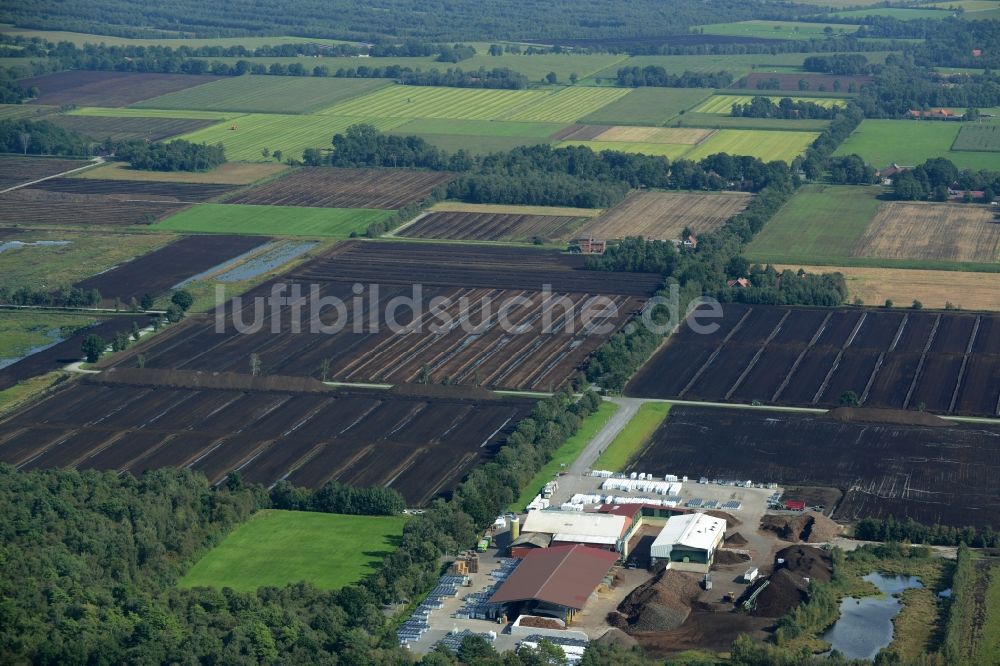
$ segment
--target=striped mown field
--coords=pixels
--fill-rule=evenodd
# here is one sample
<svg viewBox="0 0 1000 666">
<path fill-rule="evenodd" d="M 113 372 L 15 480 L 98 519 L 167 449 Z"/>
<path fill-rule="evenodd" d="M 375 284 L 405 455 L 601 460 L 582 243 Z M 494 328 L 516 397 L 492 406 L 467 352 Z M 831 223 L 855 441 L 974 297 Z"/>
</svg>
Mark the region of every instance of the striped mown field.
<svg viewBox="0 0 1000 666">
<path fill-rule="evenodd" d="M 371 118 L 446 118 L 476 120 L 490 120 L 502 118 L 520 108 L 548 97 L 549 93 L 541 91 L 400 86 L 388 87 L 334 106 L 320 113 L 328 115 Z"/>
<path fill-rule="evenodd" d="M 581 87 L 569 87 L 543 98 L 505 118 L 513 121 L 572 122 L 578 120 L 631 93 L 631 89 L 615 88 Z"/>
</svg>

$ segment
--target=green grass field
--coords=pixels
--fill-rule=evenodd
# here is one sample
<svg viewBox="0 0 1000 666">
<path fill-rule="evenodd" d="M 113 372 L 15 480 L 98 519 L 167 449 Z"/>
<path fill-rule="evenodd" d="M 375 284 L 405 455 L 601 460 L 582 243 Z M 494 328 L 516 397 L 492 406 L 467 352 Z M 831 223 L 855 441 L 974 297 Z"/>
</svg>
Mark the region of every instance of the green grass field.
<svg viewBox="0 0 1000 666">
<path fill-rule="evenodd" d="M 225 588 L 248 592 L 263 586 L 283 586 L 305 580 L 321 589 L 337 589 L 359 581 L 376 571 L 384 556 L 393 550 L 407 520 L 405 516 L 356 516 L 309 512 L 262 510 L 234 530 L 219 544 L 202 557 L 177 583 L 183 588 L 202 587 Z"/>
<path fill-rule="evenodd" d="M 13 36 L 20 35 L 30 38 L 37 37 L 53 42 L 68 41 L 80 46 L 86 43 L 97 44 L 104 43 L 110 46 L 168 46 L 174 48 L 182 46 L 194 47 L 207 46 L 244 46 L 252 49 L 260 46 L 299 43 L 343 44 L 349 43 L 342 40 L 281 36 L 256 37 L 200 38 L 181 37 L 173 38 L 131 38 L 66 31 L 34 30 L 17 28 L 9 24 L 0 24 L 0 32 Z"/>
<path fill-rule="evenodd" d="M 68 285 L 109 269 L 118 264 L 151 251 L 173 240 L 174 236 L 166 234 L 117 234 L 113 233 L 30 230 L 17 235 L 17 240 L 26 242 L 35 241 L 70 241 L 69 245 L 28 246 L 5 251 L 0 256 L 0 285 L 13 287 L 25 285 L 34 287 Z"/>
<path fill-rule="evenodd" d="M 504 117 L 519 108 L 544 98 L 551 93 L 541 91 L 426 87 L 394 85 L 334 106 L 325 110 L 324 114 L 354 117 L 411 119 L 416 118 L 439 118 L 481 120 L 492 120 Z"/>
<path fill-rule="evenodd" d="M 1000 124 L 963 124 L 952 146 L 952 150 L 969 151 L 1000 152 Z"/>
<path fill-rule="evenodd" d="M 0 104 L 0 120 L 9 120 L 25 118 L 30 118 L 33 116 L 42 117 L 57 110 L 56 107 L 31 104 Z M 1 62 L 0 66 L 3 66 Z"/>
<path fill-rule="evenodd" d="M 789 163 L 796 157 L 804 152 L 809 145 L 818 137 L 818 133 L 808 132 L 779 132 L 755 130 L 723 129 L 714 134 L 685 155 L 685 159 L 698 160 L 710 155 L 723 152 L 733 155 L 749 155 L 765 161 L 783 160 Z"/>
<path fill-rule="evenodd" d="M 564 141 L 558 143 L 558 147 L 573 146 L 582 146 L 587 147 L 596 152 L 606 150 L 666 157 L 672 160 L 681 158 L 691 151 L 693 146 L 689 144 L 675 144 L 644 142 L 607 141 Z"/>
<path fill-rule="evenodd" d="M 931 8 L 910 8 L 888 7 L 862 9 L 836 12 L 831 15 L 840 18 L 862 20 L 868 17 L 875 16 L 888 17 L 898 20 L 904 21 L 922 19 L 933 19 L 938 20 L 948 18 L 950 13 L 941 9 Z"/>
<path fill-rule="evenodd" d="M 685 113 L 670 120 L 666 125 L 672 127 L 693 127 L 723 129 L 752 129 L 776 131 L 798 131 L 821 132 L 831 123 L 827 120 L 815 119 L 748 118 L 728 116 L 723 114 L 699 113 Z"/>
<path fill-rule="evenodd" d="M 635 89 L 627 95 L 616 100 L 581 118 L 581 122 L 612 125 L 662 125 L 682 112 L 690 110 L 704 100 L 710 94 L 709 90 L 694 88 L 663 88 L 648 87 Z"/>
<path fill-rule="evenodd" d="M 586 446 L 600 430 L 614 415 L 620 407 L 612 402 L 602 402 L 599 408 L 585 419 L 576 434 L 567 440 L 554 452 L 552 460 L 542 467 L 525 487 L 518 498 L 509 506 L 508 510 L 514 512 L 521 512 L 530 501 L 538 494 L 545 483 L 554 478 L 563 466 L 569 466 L 579 455 Z"/>
<path fill-rule="evenodd" d="M 755 95 L 734 95 L 718 94 L 709 98 L 702 104 L 692 109 L 692 113 L 705 114 L 731 115 L 733 104 L 749 104 Z M 790 98 L 795 102 L 811 102 L 825 108 L 842 107 L 846 106 L 846 101 L 832 98 L 808 97 L 795 96 Z M 790 96 L 776 96 L 770 95 L 769 99 L 776 104 L 782 99 Z"/>
<path fill-rule="evenodd" d="M 698 26 L 704 34 L 730 36 L 746 36 L 762 38 L 770 38 L 786 40 L 791 39 L 821 39 L 827 36 L 825 30 L 828 26 L 834 35 L 845 35 L 852 34 L 857 31 L 859 25 L 810 23 L 783 21 L 750 20 L 740 22 L 722 23 Z"/>
<path fill-rule="evenodd" d="M 569 53 L 555 54 L 511 55 L 491 56 L 481 51 L 471 58 L 461 61 L 457 66 L 466 71 L 472 71 L 482 67 L 489 69 L 505 67 L 523 74 L 533 81 L 540 81 L 550 72 L 555 72 L 560 82 L 568 82 L 570 74 L 575 73 L 581 79 L 625 60 L 626 56 L 613 54 L 583 54 Z M 442 70 L 454 65 L 447 63 L 436 63 L 431 66 L 422 66 L 425 70 L 435 66 Z M 373 64 L 382 61 L 372 59 Z"/>
<path fill-rule="evenodd" d="M 631 94 L 631 89 L 596 87 L 573 87 L 564 88 L 545 98 L 536 101 L 505 117 L 509 120 L 518 121 L 550 122 L 573 122 L 607 105 Z"/>
<path fill-rule="evenodd" d="M 339 238 L 348 238 L 352 232 L 362 233 L 371 223 L 392 215 L 393 211 L 365 209 L 311 208 L 306 207 L 215 204 L 200 204 L 186 209 L 156 224 L 154 228 L 158 230 L 184 232 L 262 234 L 278 236 L 315 236 Z"/>
<path fill-rule="evenodd" d="M 0 366 L 6 360 L 13 360 L 30 351 L 32 348 L 52 343 L 69 336 L 75 330 L 95 323 L 92 316 L 84 314 L 64 314 L 42 313 L 30 311 L 0 311 Z"/>
<path fill-rule="evenodd" d="M 553 134 L 567 125 L 563 123 L 489 121 L 475 120 L 460 120 L 426 119 L 422 118 L 408 121 L 404 124 L 392 129 L 390 133 L 406 135 L 421 135 L 425 134 L 444 135 L 459 135 L 493 137 L 521 137 L 547 139 Z"/>
<path fill-rule="evenodd" d="M 751 262 L 768 263 L 813 263 L 819 260 L 835 261 L 839 258 L 848 258 L 855 243 L 865 232 L 880 203 L 876 197 L 884 192 L 880 186 L 842 186 L 808 185 L 801 188 L 761 230 L 746 249 L 745 255 Z"/>
<path fill-rule="evenodd" d="M 193 142 L 224 145 L 227 159 L 232 161 L 273 162 L 273 158 L 261 155 L 265 147 L 272 153 L 279 149 L 288 157 L 301 158 L 303 150 L 307 148 L 329 148 L 334 134 L 343 132 L 351 125 L 362 123 L 371 124 L 384 131 L 404 123 L 403 119 L 368 117 L 344 117 L 325 115 L 249 114 L 179 137 Z M 234 121 L 237 129 L 231 129 Z"/>
<path fill-rule="evenodd" d="M 637 454 L 651 438 L 653 434 L 668 415 L 671 407 L 670 403 L 651 403 L 643 403 L 637 412 L 629 422 L 603 452 L 593 466 L 596 469 L 618 472 L 624 469 L 633 456 Z"/>
<path fill-rule="evenodd" d="M 548 144 L 552 142 L 545 138 L 514 136 L 495 136 L 444 134 L 420 134 L 421 138 L 444 151 L 451 153 L 464 150 L 473 155 L 485 155 L 497 152 L 505 152 L 521 146 L 530 146 L 542 144 Z"/>
<path fill-rule="evenodd" d="M 181 109 L 125 108 L 83 107 L 70 111 L 69 115 L 130 118 L 134 117 L 145 118 L 168 118 L 191 119 L 224 120 L 235 118 L 244 115 L 240 112 L 227 112 Z"/>
<path fill-rule="evenodd" d="M 674 160 L 682 158 L 696 161 L 713 154 L 726 152 L 731 155 L 748 155 L 767 161 L 782 160 L 789 163 L 806 149 L 818 136 L 818 132 L 732 129 L 721 129 L 697 145 L 615 141 L 560 141 L 559 146 L 574 145 L 586 146 L 595 151 L 613 150 L 665 157 Z"/>
<path fill-rule="evenodd" d="M 1000 164 L 996 155 L 986 152 L 952 151 L 951 148 L 963 124 L 958 122 L 867 119 L 838 148 L 834 155 L 858 154 L 869 163 L 879 168 L 885 167 L 894 162 L 902 165 L 913 166 L 933 157 L 945 157 L 961 168 L 995 170 Z"/>
<path fill-rule="evenodd" d="M 246 75 L 226 78 L 152 98 L 133 105 L 133 108 L 255 112 L 262 113 L 306 113 L 328 107 L 390 85 L 390 79 L 373 79 L 261 76 Z"/>
</svg>

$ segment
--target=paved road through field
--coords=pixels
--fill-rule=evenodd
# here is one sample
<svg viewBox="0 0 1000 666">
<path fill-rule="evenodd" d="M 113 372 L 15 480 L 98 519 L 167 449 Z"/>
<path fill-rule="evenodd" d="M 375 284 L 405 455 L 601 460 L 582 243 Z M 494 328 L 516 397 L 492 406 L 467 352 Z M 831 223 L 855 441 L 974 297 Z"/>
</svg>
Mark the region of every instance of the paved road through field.
<svg viewBox="0 0 1000 666">
<path fill-rule="evenodd" d="M 601 454 L 635 415 L 643 401 L 639 399 L 620 397 L 613 397 L 604 399 L 619 405 L 619 409 L 597 433 L 567 470 L 569 474 L 582 475 L 588 470 Z"/>
<path fill-rule="evenodd" d="M 56 178 L 62 177 L 103 164 L 105 161 L 104 157 L 99 156 L 92 159 L 89 163 L 84 166 L 59 173 L 47 176 L 0 190 L 0 194 L 10 192 L 19 189 L 28 187 L 37 183 Z"/>
</svg>

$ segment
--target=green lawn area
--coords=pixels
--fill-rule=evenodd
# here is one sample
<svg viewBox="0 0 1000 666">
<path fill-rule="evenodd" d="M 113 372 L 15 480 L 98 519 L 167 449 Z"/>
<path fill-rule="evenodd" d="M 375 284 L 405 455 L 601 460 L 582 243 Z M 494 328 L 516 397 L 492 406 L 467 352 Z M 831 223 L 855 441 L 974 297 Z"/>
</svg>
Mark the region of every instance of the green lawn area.
<svg viewBox="0 0 1000 666">
<path fill-rule="evenodd" d="M 576 434 L 570 438 L 555 451 L 552 459 L 544 466 L 539 471 L 525 487 L 518 498 L 507 508 L 510 512 L 522 512 L 525 507 L 540 491 L 544 484 L 554 478 L 563 466 L 569 466 L 606 423 L 612 418 L 619 408 L 617 404 L 610 402 L 602 402 L 598 410 L 591 414 L 584 420 Z"/>
<path fill-rule="evenodd" d="M 880 186 L 856 186 L 808 185 L 801 188 L 764 227 L 745 250 L 745 256 L 752 262 L 788 263 L 828 261 L 851 257 L 851 250 L 855 243 L 864 233 L 881 202 L 875 197 L 885 192 Z"/>
<path fill-rule="evenodd" d="M 405 516 L 356 516 L 309 512 L 262 510 L 238 527 L 219 544 L 202 557 L 179 581 L 179 587 L 227 587 L 248 593 L 262 586 L 281 586 L 305 580 L 322 589 L 337 589 L 356 582 L 375 571 L 385 555 L 393 550 L 407 520 Z"/>
<path fill-rule="evenodd" d="M 80 107 L 69 112 L 69 115 L 130 118 L 136 117 L 143 118 L 168 118 L 191 119 L 225 120 L 241 116 L 241 112 L 228 112 L 197 110 L 173 109 L 133 108 L 129 107 L 115 108 L 93 107 Z"/>
<path fill-rule="evenodd" d="M 547 139 L 553 134 L 567 125 L 563 123 L 462 120 L 449 120 L 425 118 L 411 120 L 400 126 L 393 128 L 389 133 L 404 135 L 457 135 L 495 137 L 510 137 Z"/>
<path fill-rule="evenodd" d="M 988 152 L 952 151 L 951 147 L 963 124 L 958 122 L 901 120 L 866 119 L 839 147 L 834 155 L 847 155 L 855 153 L 877 168 L 882 168 L 894 162 L 902 165 L 913 166 L 921 163 L 932 157 L 945 157 L 961 168 L 995 170 L 1000 163 L 997 156 Z"/>
<path fill-rule="evenodd" d="M 280 236 L 316 236 L 346 238 L 353 232 L 362 233 L 371 223 L 393 215 L 392 211 L 364 209 L 319 208 L 282 206 L 219 204 L 200 204 L 191 207 L 156 224 L 158 230 L 187 232 L 261 234 Z"/>
<path fill-rule="evenodd" d="M 637 454 L 641 449 L 651 438 L 653 434 L 666 418 L 672 405 L 668 403 L 649 402 L 641 405 L 635 415 L 604 451 L 593 465 L 594 469 L 608 470 L 616 472 L 623 470 L 633 456 Z"/>
<path fill-rule="evenodd" d="M 704 34 L 730 36 L 746 36 L 787 40 L 792 39 L 821 39 L 827 36 L 825 30 L 828 26 L 834 35 L 849 35 L 857 31 L 859 25 L 811 23 L 784 21 L 750 20 L 740 22 L 722 23 L 698 26 Z"/>
<path fill-rule="evenodd" d="M 818 137 L 818 133 L 812 132 L 763 131 L 759 130 L 724 129 L 715 133 L 684 156 L 686 160 L 699 160 L 710 155 L 723 152 L 733 155 L 746 155 L 753 156 L 765 161 L 781 160 L 790 163 L 799 155 Z"/>
<path fill-rule="evenodd" d="M 136 108 L 226 111 L 296 114 L 318 110 L 390 85 L 389 79 L 303 77 L 262 75 L 258 76 L 245 75 L 225 78 L 145 100 L 132 106 Z"/>
<path fill-rule="evenodd" d="M 536 138 L 521 136 L 492 136 L 449 134 L 419 134 L 421 138 L 444 151 L 451 153 L 464 150 L 473 155 L 484 155 L 497 152 L 505 152 L 521 146 L 529 146 L 552 143 L 548 138 Z"/>
<path fill-rule="evenodd" d="M 15 359 L 29 351 L 33 348 L 53 343 L 70 336 L 75 330 L 95 323 L 92 316 L 81 314 L 66 314 L 44 313 L 33 311 L 0 311 L 0 366 L 6 360 Z"/>
<path fill-rule="evenodd" d="M 279 149 L 288 157 L 300 158 L 305 148 L 329 148 L 334 134 L 343 132 L 351 125 L 366 123 L 385 131 L 403 123 L 403 119 L 372 118 L 363 116 L 349 117 L 317 115 L 248 114 L 179 137 L 194 143 L 223 144 L 226 152 L 226 158 L 231 161 L 274 162 L 273 157 L 264 157 L 262 151 L 265 147 L 272 153 Z"/>
<path fill-rule="evenodd" d="M 123 234 L 88 232 L 48 231 L 30 230 L 16 236 L 16 240 L 28 243 L 35 241 L 70 241 L 64 245 L 30 245 L 5 251 L 0 256 L 0 285 L 11 286 L 54 287 L 71 284 L 153 250 L 175 239 L 171 234 Z"/>
<path fill-rule="evenodd" d="M 0 32 L 32 38 L 37 37 L 53 42 L 68 41 L 80 46 L 86 43 L 97 44 L 104 43 L 110 46 L 123 46 L 127 45 L 138 46 L 166 46 L 174 48 L 185 46 L 194 48 L 202 46 L 244 46 L 250 48 L 270 45 L 311 43 L 332 44 L 352 43 L 341 40 L 282 36 L 252 37 L 203 38 L 181 37 L 178 32 L 178 38 L 131 38 L 76 32 L 25 29 L 17 28 L 9 24 L 0 24 Z"/>
<path fill-rule="evenodd" d="M 950 12 L 935 8 L 910 8 L 888 7 L 873 8 L 836 12 L 831 15 L 842 18 L 861 20 L 871 16 L 888 17 L 903 21 L 922 19 L 930 19 L 941 20 L 950 17 Z"/>
<path fill-rule="evenodd" d="M 691 109 L 711 94 L 710 90 L 695 88 L 662 88 L 648 87 L 636 89 L 628 95 L 612 102 L 582 118 L 582 122 L 594 124 L 621 125 L 646 125 L 659 126 L 680 113 Z"/>
</svg>

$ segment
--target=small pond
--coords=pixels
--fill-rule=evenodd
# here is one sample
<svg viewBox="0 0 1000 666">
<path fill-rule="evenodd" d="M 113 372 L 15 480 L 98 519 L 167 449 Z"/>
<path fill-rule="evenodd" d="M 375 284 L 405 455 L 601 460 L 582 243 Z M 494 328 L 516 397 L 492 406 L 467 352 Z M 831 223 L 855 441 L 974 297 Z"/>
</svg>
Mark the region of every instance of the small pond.
<svg viewBox="0 0 1000 666">
<path fill-rule="evenodd" d="M 71 244 L 71 241 L 49 241 L 45 240 L 33 241 L 21 241 L 15 240 L 13 241 L 0 242 L 0 253 L 31 246 L 62 246 Z"/>
<path fill-rule="evenodd" d="M 64 339 L 63 332 L 58 326 L 46 332 L 46 336 L 49 341 L 45 343 L 32 347 L 16 356 L 10 357 L 4 357 L 3 353 L 9 350 L 0 350 L 0 369 L 10 366 L 27 357 L 45 350 L 58 344 Z"/>
<path fill-rule="evenodd" d="M 877 573 L 864 576 L 864 580 L 871 582 L 881 591 L 881 595 L 861 598 L 847 597 L 841 600 L 840 619 L 821 637 L 848 659 L 873 659 L 880 650 L 891 643 L 893 635 L 892 621 L 903 607 L 898 596 L 903 590 L 924 587 L 918 578 L 907 576 L 887 576 Z"/>
</svg>

